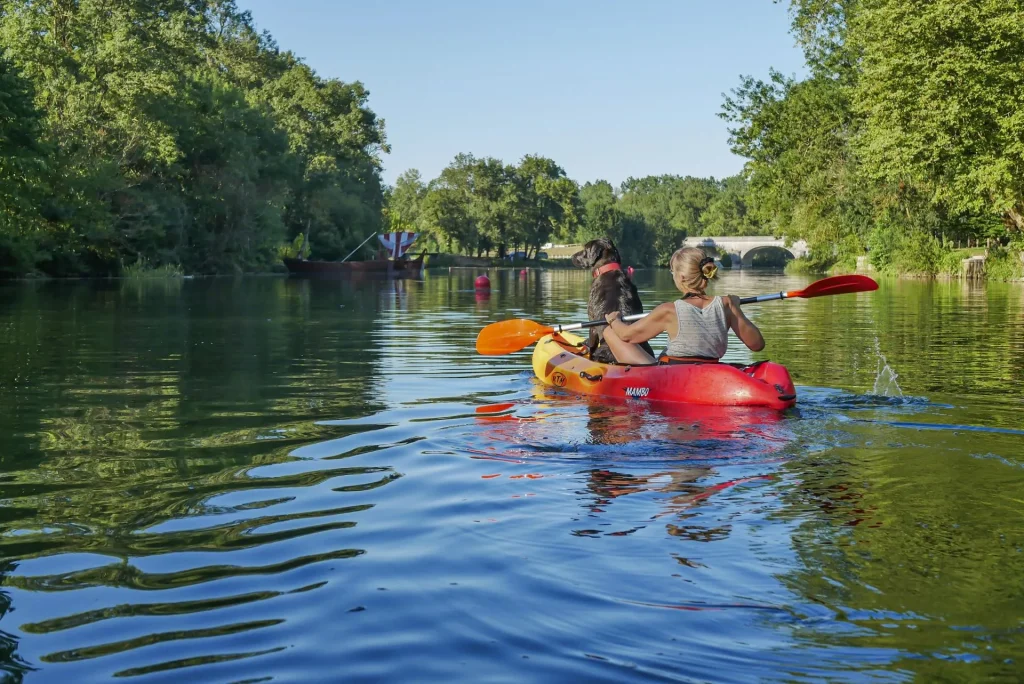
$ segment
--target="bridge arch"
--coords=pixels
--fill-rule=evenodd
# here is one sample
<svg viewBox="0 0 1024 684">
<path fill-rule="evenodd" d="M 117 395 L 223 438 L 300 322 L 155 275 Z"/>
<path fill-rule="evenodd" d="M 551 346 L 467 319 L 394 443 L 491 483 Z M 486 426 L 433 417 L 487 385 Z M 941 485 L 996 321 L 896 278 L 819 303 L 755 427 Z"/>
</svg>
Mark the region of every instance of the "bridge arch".
<svg viewBox="0 0 1024 684">
<path fill-rule="evenodd" d="M 778 250 L 778 253 L 788 259 L 808 256 L 809 250 L 806 241 L 800 240 L 787 244 L 786 240 L 772 236 L 696 236 L 686 238 L 684 246 L 703 248 L 711 256 L 721 257 L 727 253 L 731 257 L 734 267 L 751 267 L 759 254 L 771 253 L 765 250 Z"/>
<path fill-rule="evenodd" d="M 773 255 L 780 257 L 783 263 L 778 265 L 783 265 L 790 260 L 796 258 L 792 251 L 783 246 L 771 245 L 764 245 L 751 248 L 742 255 L 742 267 L 749 268 L 755 266 L 755 258 L 760 257 L 764 258 Z"/>
</svg>

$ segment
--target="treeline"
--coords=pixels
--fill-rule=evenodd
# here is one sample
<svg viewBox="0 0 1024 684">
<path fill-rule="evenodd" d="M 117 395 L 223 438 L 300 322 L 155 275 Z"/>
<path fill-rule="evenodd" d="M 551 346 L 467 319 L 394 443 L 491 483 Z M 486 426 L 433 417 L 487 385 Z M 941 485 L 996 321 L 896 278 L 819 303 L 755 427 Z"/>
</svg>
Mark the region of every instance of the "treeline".
<svg viewBox="0 0 1024 684">
<path fill-rule="evenodd" d="M 268 34 L 256 31 L 249 13 L 239 11 L 232 0 L 8 0 L 0 6 L 0 228 L 0 276 L 42 271 L 51 275 L 116 274 L 129 265 L 178 267 L 193 274 L 265 270 L 279 260 L 282 247 L 307 234 L 315 257 L 340 257 L 380 226 L 383 197 L 379 154 L 387 149 L 383 123 L 367 106 L 368 93 L 361 84 L 321 78 L 290 52 L 280 50 Z"/>
<path fill-rule="evenodd" d="M 867 251 L 872 263 L 883 271 L 901 273 L 959 272 L 964 245 L 991 245 L 987 269 L 998 277 L 1021 274 L 1019 252 L 1024 245 L 1024 50 L 1024 13 L 1018 0 L 790 0 L 793 32 L 804 51 L 811 76 L 798 82 L 773 71 L 768 82 L 746 77 L 726 100 L 722 116 L 732 123 L 731 149 L 750 160 L 746 166 L 750 212 L 774 234 L 808 241 L 813 256 L 804 265 L 812 270 L 851 269 L 856 256 Z"/>
<path fill-rule="evenodd" d="M 724 179 L 664 176 L 629 179 L 616 189 L 607 181 L 588 182 L 580 187 L 552 159 L 527 155 L 515 167 L 496 159 L 461 154 L 434 179 L 426 183 L 415 169 L 404 172 L 387 192 L 385 217 L 393 230 L 411 230 L 425 234 L 421 246 L 451 253 L 500 256 L 513 251 L 535 255 L 546 242 L 575 243 L 602 236 L 612 237 L 631 265 L 664 264 L 687 236 L 757 234 L 762 229 L 747 210 L 747 183 L 741 176 Z"/>
</svg>

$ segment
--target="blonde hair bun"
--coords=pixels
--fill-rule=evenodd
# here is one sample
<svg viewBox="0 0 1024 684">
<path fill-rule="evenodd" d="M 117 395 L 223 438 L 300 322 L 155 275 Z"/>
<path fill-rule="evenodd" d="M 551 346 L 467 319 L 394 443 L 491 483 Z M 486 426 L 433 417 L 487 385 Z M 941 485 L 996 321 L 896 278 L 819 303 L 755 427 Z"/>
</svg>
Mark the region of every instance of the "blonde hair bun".
<svg viewBox="0 0 1024 684">
<path fill-rule="evenodd" d="M 708 282 L 716 276 L 718 269 L 713 258 L 709 257 L 703 250 L 691 247 L 685 247 L 676 251 L 672 256 L 670 262 L 670 267 L 673 273 L 677 278 L 677 282 L 694 292 L 703 292 Z"/>
</svg>

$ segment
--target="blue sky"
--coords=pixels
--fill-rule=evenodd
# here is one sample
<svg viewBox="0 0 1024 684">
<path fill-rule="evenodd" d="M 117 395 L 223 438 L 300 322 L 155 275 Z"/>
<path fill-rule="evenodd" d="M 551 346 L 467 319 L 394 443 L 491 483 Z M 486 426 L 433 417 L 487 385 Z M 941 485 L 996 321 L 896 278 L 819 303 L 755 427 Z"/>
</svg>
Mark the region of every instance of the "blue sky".
<svg viewBox="0 0 1024 684">
<path fill-rule="evenodd" d="M 362 81 L 371 90 L 370 107 L 385 120 L 392 153 L 384 156 L 386 182 L 412 166 L 431 179 L 461 151 L 515 162 L 527 153 L 551 157 L 580 183 L 601 178 L 617 184 L 628 177 L 665 173 L 723 177 L 740 171 L 743 161 L 728 150 L 726 123 L 717 117 L 723 94 L 736 86 L 742 73 L 765 78 L 771 66 L 787 74 L 804 74 L 802 55 L 788 32 L 787 3 L 776 4 L 766 0 L 521 0 L 503 2 L 484 0 L 238 0 L 239 7 L 250 10 L 259 29 L 269 30 L 282 48 L 292 50 L 323 76 Z"/>
</svg>

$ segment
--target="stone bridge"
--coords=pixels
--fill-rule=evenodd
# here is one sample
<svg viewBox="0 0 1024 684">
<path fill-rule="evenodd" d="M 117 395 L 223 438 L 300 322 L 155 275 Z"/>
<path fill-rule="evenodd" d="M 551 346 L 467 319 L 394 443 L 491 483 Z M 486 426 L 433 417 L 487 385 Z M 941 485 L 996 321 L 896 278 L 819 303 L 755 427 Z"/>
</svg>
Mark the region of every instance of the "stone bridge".
<svg viewBox="0 0 1024 684">
<path fill-rule="evenodd" d="M 802 240 L 786 245 L 785 240 L 768 236 L 744 236 L 722 237 L 700 236 L 687 238 L 683 246 L 703 248 L 710 256 L 720 257 L 726 254 L 730 255 L 735 266 L 748 267 L 752 266 L 753 257 L 757 254 L 769 251 L 782 251 L 791 258 L 805 257 L 809 254 L 806 242 Z"/>
</svg>

